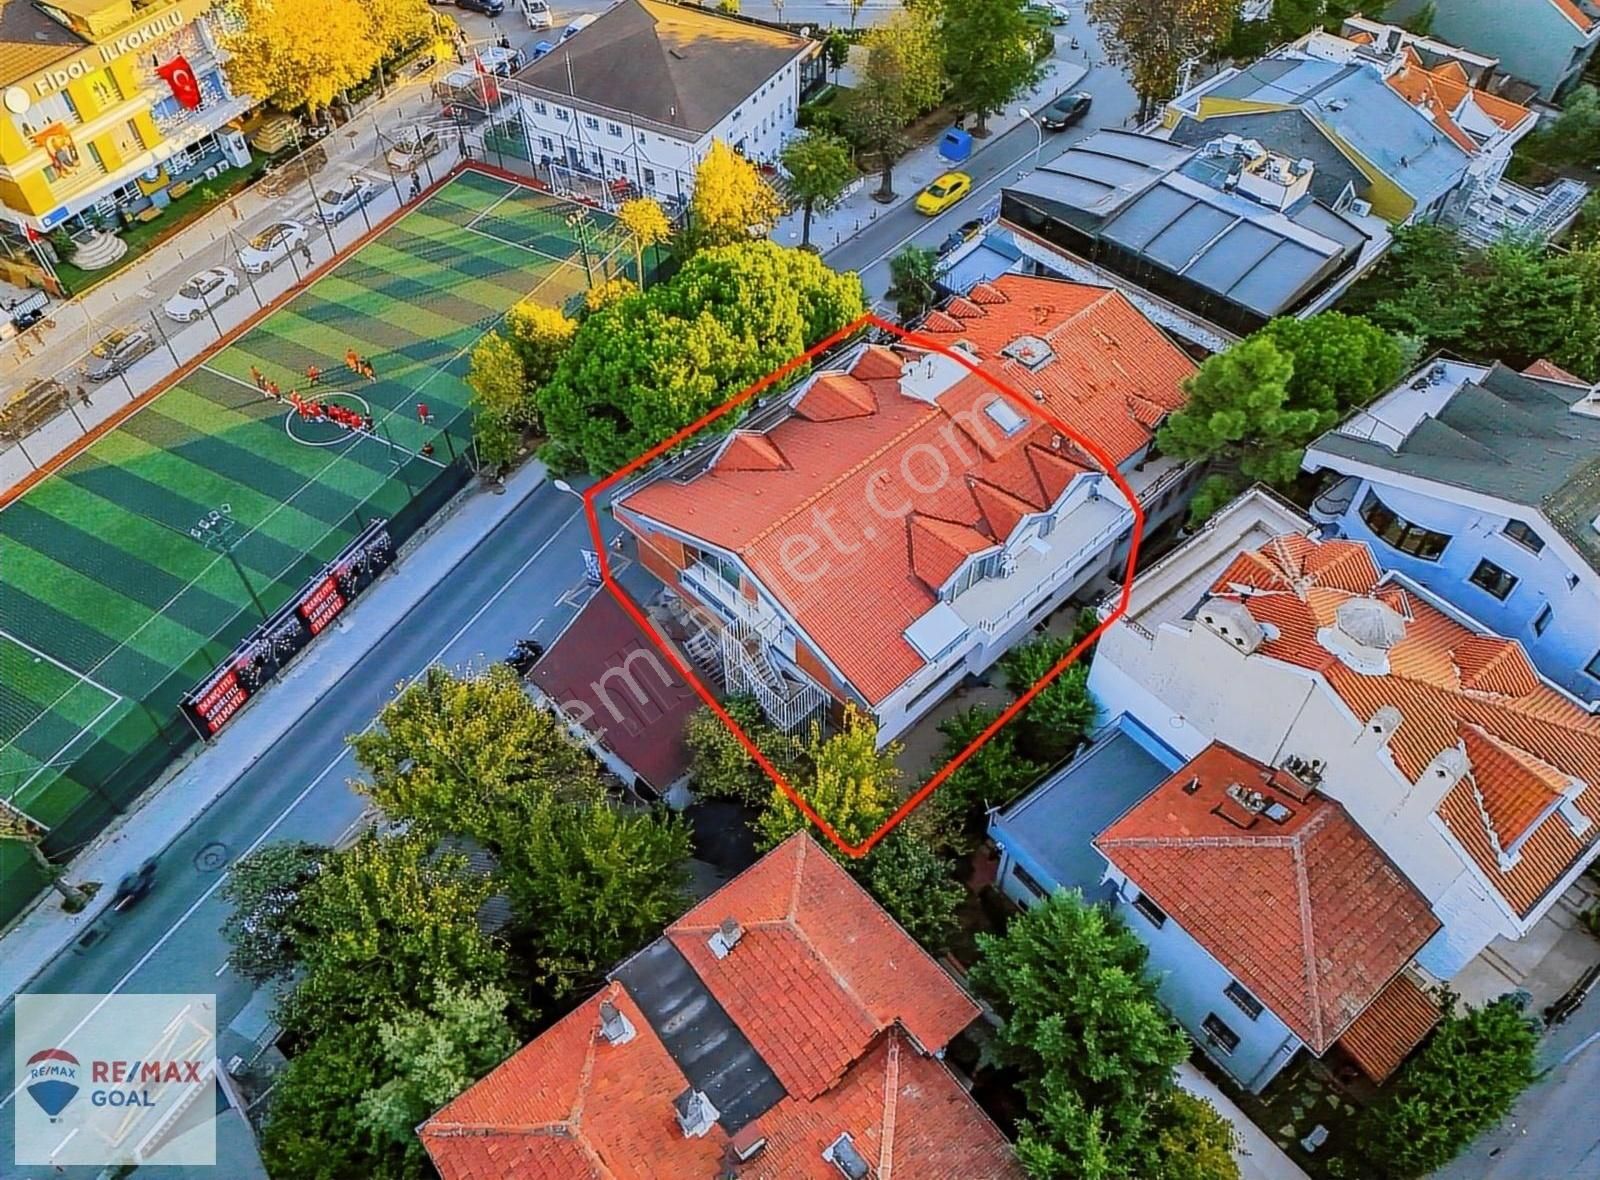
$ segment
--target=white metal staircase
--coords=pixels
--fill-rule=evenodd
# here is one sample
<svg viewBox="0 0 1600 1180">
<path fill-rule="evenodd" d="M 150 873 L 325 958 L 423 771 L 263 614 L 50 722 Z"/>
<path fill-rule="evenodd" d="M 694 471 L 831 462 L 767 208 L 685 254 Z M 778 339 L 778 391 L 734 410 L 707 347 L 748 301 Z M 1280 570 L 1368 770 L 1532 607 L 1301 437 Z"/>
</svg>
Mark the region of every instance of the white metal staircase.
<svg viewBox="0 0 1600 1180">
<path fill-rule="evenodd" d="M 755 629 L 744 620 L 738 619 L 722 628 L 720 639 L 724 682 L 729 694 L 754 696 L 774 726 L 790 736 L 802 736 L 809 723 L 827 705 L 828 695 L 813 682 L 798 679 L 774 667 L 766 652 L 766 645 Z"/>
</svg>

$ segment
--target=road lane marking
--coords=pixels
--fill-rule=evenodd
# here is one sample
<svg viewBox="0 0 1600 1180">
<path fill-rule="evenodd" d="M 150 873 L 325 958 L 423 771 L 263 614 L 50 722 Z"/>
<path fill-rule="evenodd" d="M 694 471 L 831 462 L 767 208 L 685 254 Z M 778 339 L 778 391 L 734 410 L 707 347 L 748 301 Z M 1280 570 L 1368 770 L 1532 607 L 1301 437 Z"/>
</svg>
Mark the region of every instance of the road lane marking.
<svg viewBox="0 0 1600 1180">
<path fill-rule="evenodd" d="M 423 670 L 438 663 L 459 640 L 562 535 L 573 521 L 579 518 L 584 510 L 580 506 L 560 522 L 552 534 L 461 626 L 423 666 Z M 227 880 L 229 873 L 224 871 L 106 993 L 106 997 L 89 1012 L 60 1042 L 63 1046 L 94 1017 L 111 996 L 119 992 L 131 979 L 211 897 Z M 287 818 L 351 753 L 346 749 L 338 754 L 279 814 L 239 856 L 240 861 L 258 849 Z M 0 1109 L 11 1103 L 26 1087 L 19 1085 L 9 1094 L 0 1099 Z M 376 714 L 359 733 L 365 733 L 375 726 L 378 719 Z"/>
</svg>

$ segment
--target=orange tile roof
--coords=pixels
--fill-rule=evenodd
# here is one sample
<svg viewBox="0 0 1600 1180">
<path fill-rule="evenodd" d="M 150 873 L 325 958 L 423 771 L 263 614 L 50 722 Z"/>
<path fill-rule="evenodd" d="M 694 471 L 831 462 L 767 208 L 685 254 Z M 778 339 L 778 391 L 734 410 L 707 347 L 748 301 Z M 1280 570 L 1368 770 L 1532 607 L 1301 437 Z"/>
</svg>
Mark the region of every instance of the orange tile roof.
<svg viewBox="0 0 1600 1180">
<path fill-rule="evenodd" d="M 1440 926 L 1423 896 L 1335 802 L 1315 793 L 1302 801 L 1275 787 L 1271 769 L 1220 743 L 1213 743 L 1102 832 L 1093 844 L 1318 1055 L 1329 1047 Z M 1232 785 L 1288 810 L 1280 822 L 1246 808 Z"/>
<path fill-rule="evenodd" d="M 1552 0 L 1558 9 L 1579 28 L 1586 31 L 1593 27 L 1596 21 L 1570 0 Z"/>
<path fill-rule="evenodd" d="M 1589 387 L 1592 383 L 1585 381 L 1548 360 L 1542 358 L 1531 363 L 1522 370 L 1523 375 L 1540 379 L 1551 380 L 1582 387 Z"/>
<path fill-rule="evenodd" d="M 1373 1081 L 1382 1083 L 1398 1067 L 1442 1017 L 1438 1000 L 1422 987 L 1407 973 L 1400 973 L 1368 1006 L 1339 1039 L 1339 1045 Z"/>
<path fill-rule="evenodd" d="M 821 1152 L 844 1131 L 877 1175 L 900 1174 L 927 1180 L 1021 1180 L 1023 1174 L 1003 1136 L 934 1053 L 978 1014 L 976 1004 L 805 834 L 790 839 L 668 929 L 667 936 L 782 1082 L 787 1093 L 744 1129 L 766 1138 L 766 1148 L 737 1171 L 741 1180 L 837 1180 L 838 1172 Z M 419 1132 L 443 1180 L 648 1180 L 719 1175 L 732 1137 L 718 1124 L 699 1139 L 684 1136 L 671 1105 L 690 1083 L 625 985 L 615 980 L 429 1119 Z M 746 931 L 725 960 L 716 960 L 705 947 L 706 933 L 733 915 Z M 613 1003 L 636 1031 L 632 1039 L 613 1045 L 600 1035 L 600 1003 Z"/>
<path fill-rule="evenodd" d="M 1474 631 L 1383 576 L 1365 545 L 1349 540 L 1316 541 L 1291 535 L 1237 556 L 1213 586 L 1213 594 L 1239 599 L 1256 619 L 1276 628 L 1260 649 L 1266 655 L 1319 672 L 1329 686 L 1364 723 L 1382 706 L 1396 707 L 1404 718 L 1387 746 L 1398 771 L 1414 784 L 1441 751 L 1454 746 L 1465 752 L 1472 771 L 1439 803 L 1438 817 L 1516 912 L 1525 916 L 1600 838 L 1600 721 L 1539 678 L 1516 641 Z M 1368 675 L 1344 664 L 1316 638 L 1318 629 L 1332 625 L 1340 604 L 1365 595 L 1384 601 L 1404 620 L 1403 636 L 1387 651 L 1388 673 Z M 1579 783 L 1585 785 L 1573 802 L 1591 824 L 1581 838 L 1556 810 L 1559 796 Z M 1516 862 L 1502 869 L 1499 852 L 1516 853 Z"/>
<path fill-rule="evenodd" d="M 1412 105 L 1426 107 L 1436 127 L 1469 154 L 1477 154 L 1481 144 L 1458 122 L 1464 102 L 1472 102 L 1481 113 L 1504 130 L 1510 130 L 1535 116 L 1528 108 L 1471 86 L 1459 63 L 1451 62 L 1432 70 L 1427 69 L 1415 51 L 1408 47 L 1405 51 L 1405 65 L 1387 77 L 1388 86 Z"/>
<path fill-rule="evenodd" d="M 904 629 L 934 606 L 938 589 L 965 556 L 1001 544 L 1023 514 L 1042 511 L 1095 462 L 1041 418 L 1017 407 L 1025 426 L 1009 437 L 983 411 L 1002 397 L 978 375 L 968 374 L 930 402 L 901 392 L 900 371 L 919 349 L 873 346 L 847 372 L 824 372 L 800 395 L 793 414 L 766 431 L 759 462 L 745 442 L 731 447 L 706 472 L 688 481 L 656 480 L 626 497 L 626 509 L 742 557 L 765 589 L 795 617 L 814 645 L 872 705 L 880 702 L 925 665 L 923 658 L 903 637 Z M 975 288 L 920 335 L 946 346 L 962 341 L 979 368 L 1020 393 L 1032 396 L 1120 463 L 1146 447 L 1162 415 L 1181 406 L 1193 363 L 1117 291 L 1009 274 Z M 1046 338 L 1054 358 L 1034 371 L 1000 353 L 1022 334 Z M 796 546 L 812 547 L 813 558 L 795 560 Z"/>
</svg>

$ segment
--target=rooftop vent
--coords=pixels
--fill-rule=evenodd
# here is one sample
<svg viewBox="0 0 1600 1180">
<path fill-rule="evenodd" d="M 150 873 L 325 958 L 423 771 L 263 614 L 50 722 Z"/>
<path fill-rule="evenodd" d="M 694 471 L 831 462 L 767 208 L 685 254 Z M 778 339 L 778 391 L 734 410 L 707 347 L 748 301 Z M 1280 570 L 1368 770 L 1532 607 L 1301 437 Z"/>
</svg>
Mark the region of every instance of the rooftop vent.
<svg viewBox="0 0 1600 1180">
<path fill-rule="evenodd" d="M 1183 786 L 1182 790 L 1185 795 L 1193 795 L 1197 793 L 1201 786 L 1201 781 L 1198 776 L 1194 776 Z"/>
<path fill-rule="evenodd" d="M 1033 335 L 1022 335 L 1013 340 L 1001 349 L 1001 356 L 1017 361 L 1031 370 L 1037 370 L 1050 362 L 1053 358 L 1053 352 L 1050 346 L 1043 338 Z"/>
<path fill-rule="evenodd" d="M 741 1163 L 746 1162 L 758 1155 L 766 1147 L 767 1140 L 758 1128 L 758 1124 L 751 1124 L 746 1126 L 733 1136 L 727 1148 L 734 1160 Z"/>
<path fill-rule="evenodd" d="M 1245 654 L 1251 654 L 1259 648 L 1265 637 L 1262 627 L 1242 604 L 1229 599 L 1211 599 L 1201 609 L 1198 616 L 1201 624 Z"/>
<path fill-rule="evenodd" d="M 599 1009 L 601 1034 L 612 1046 L 626 1043 L 634 1037 L 635 1030 L 630 1021 L 615 1004 L 608 1000 L 601 1002 Z"/>
<path fill-rule="evenodd" d="M 863 1180 L 869 1173 L 868 1164 L 855 1147 L 851 1135 L 847 1132 L 842 1134 L 822 1152 L 824 1160 L 832 1163 L 848 1180 Z"/>
<path fill-rule="evenodd" d="M 1309 760 L 1296 755 L 1288 755 L 1272 778 L 1273 784 L 1276 789 L 1299 801 L 1305 801 L 1320 785 L 1322 780 L 1323 762 L 1315 759 Z"/>
<path fill-rule="evenodd" d="M 1319 643 L 1352 670 L 1365 675 L 1384 675 L 1389 671 L 1388 652 L 1405 637 L 1405 621 L 1399 613 L 1377 598 L 1353 597 L 1340 604 L 1335 613 L 1335 625 L 1318 629 L 1317 638 Z"/>
<path fill-rule="evenodd" d="M 1238 828 L 1247 830 L 1254 826 L 1258 818 L 1267 808 L 1269 800 L 1262 792 L 1246 788 L 1235 781 L 1225 789 L 1225 797 L 1211 812 Z"/>
<path fill-rule="evenodd" d="M 690 1087 L 674 1100 L 674 1109 L 678 1122 L 686 1137 L 693 1138 L 703 1137 L 716 1122 L 720 1114 L 703 1092 Z"/>
<path fill-rule="evenodd" d="M 712 933 L 708 940 L 708 945 L 714 956 L 719 960 L 725 958 L 743 937 L 743 929 L 736 919 L 730 916 L 722 920 L 717 930 Z"/>
</svg>

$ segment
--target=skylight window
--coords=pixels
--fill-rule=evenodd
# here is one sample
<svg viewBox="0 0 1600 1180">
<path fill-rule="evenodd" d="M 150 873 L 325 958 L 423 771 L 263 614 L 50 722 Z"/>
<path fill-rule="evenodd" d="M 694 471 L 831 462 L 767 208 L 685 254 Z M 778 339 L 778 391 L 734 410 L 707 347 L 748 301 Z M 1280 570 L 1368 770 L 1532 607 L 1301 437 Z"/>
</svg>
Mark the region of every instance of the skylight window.
<svg viewBox="0 0 1600 1180">
<path fill-rule="evenodd" d="M 984 413 L 1001 428 L 1005 435 L 1010 436 L 1021 430 L 1026 423 L 1026 418 L 1006 400 L 998 398 L 985 405 Z"/>
</svg>

